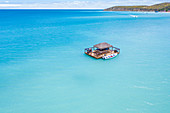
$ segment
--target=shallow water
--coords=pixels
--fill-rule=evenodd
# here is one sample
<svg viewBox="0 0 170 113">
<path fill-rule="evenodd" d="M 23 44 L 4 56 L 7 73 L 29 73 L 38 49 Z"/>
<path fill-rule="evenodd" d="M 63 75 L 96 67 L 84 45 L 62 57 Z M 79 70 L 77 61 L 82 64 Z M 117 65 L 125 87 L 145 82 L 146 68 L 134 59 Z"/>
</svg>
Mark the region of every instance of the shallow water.
<svg viewBox="0 0 170 113">
<path fill-rule="evenodd" d="M 0 112 L 3 113 L 170 113 L 170 92 L 169 88 L 170 84 L 170 34 L 169 30 L 170 26 L 170 13 L 154 13 L 120 12 L 105 12 L 98 10 L 0 10 Z M 101 42 L 107 42 L 122 50 L 119 56 L 110 60 L 95 59 L 83 54 L 85 48 Z M 134 18 L 129 15 L 137 15 L 139 18 Z"/>
</svg>

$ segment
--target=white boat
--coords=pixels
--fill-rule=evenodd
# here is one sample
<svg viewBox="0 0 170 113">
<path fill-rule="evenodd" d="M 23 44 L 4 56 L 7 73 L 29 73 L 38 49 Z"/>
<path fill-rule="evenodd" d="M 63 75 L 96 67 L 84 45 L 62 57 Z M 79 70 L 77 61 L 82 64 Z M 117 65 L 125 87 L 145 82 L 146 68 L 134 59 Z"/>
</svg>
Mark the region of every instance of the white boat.
<svg viewBox="0 0 170 113">
<path fill-rule="evenodd" d="M 106 59 L 115 58 L 118 54 L 116 52 L 115 54 L 111 54 L 106 56 L 103 56 L 102 59 Z"/>
<path fill-rule="evenodd" d="M 132 17 L 137 18 L 139 16 L 133 15 L 129 15 Z"/>
</svg>

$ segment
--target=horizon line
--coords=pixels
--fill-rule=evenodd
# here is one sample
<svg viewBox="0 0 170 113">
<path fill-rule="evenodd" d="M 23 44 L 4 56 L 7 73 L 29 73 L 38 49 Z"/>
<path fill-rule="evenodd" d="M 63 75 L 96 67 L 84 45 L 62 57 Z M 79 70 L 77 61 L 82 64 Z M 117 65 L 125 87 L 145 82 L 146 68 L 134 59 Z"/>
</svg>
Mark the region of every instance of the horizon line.
<svg viewBox="0 0 170 113">
<path fill-rule="evenodd" d="M 104 8 L 0 8 L 1 9 L 106 9 Z"/>
</svg>

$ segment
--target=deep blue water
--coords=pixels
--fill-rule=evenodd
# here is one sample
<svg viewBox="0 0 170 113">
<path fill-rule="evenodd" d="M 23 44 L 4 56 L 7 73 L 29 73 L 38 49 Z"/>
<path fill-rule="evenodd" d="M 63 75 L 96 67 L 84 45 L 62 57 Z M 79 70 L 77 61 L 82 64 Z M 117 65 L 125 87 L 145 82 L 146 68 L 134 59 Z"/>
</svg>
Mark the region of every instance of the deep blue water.
<svg viewBox="0 0 170 113">
<path fill-rule="evenodd" d="M 130 12 L 104 12 L 100 10 L 0 10 L 0 113 L 169 113 L 170 99 L 170 17 L 170 13 L 152 13 Z M 120 55 L 114 59 L 109 60 L 95 59 L 83 54 L 85 48 L 101 42 L 107 42 L 121 49 Z M 134 18 L 129 15 L 137 15 L 139 18 Z"/>
</svg>

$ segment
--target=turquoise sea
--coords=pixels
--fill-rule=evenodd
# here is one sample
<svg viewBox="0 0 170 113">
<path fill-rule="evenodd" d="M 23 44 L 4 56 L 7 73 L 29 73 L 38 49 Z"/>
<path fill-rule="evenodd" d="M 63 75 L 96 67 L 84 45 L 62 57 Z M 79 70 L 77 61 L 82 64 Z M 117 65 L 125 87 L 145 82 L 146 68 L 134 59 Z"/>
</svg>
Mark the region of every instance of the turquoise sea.
<svg viewBox="0 0 170 113">
<path fill-rule="evenodd" d="M 170 26 L 170 13 L 155 13 L 133 12 L 104 12 L 101 10 L 0 10 L 0 113 L 170 113 Z M 119 56 L 114 59 L 109 60 L 95 59 L 84 54 L 84 48 L 90 47 L 101 42 L 107 42 L 121 49 Z M 130 16 L 136 14 L 137 18 Z"/>
</svg>

